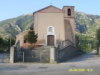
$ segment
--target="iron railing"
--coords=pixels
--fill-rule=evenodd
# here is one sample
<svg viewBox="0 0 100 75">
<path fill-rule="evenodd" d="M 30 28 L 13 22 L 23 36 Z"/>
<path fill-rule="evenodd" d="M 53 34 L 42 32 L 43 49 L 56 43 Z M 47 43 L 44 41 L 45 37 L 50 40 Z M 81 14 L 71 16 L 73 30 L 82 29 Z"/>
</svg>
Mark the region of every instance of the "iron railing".
<svg viewBox="0 0 100 75">
<path fill-rule="evenodd" d="M 57 48 L 61 50 L 62 49 L 66 47 L 72 45 L 70 46 L 75 46 L 75 44 L 69 40 L 65 40 L 59 43 Z"/>
</svg>

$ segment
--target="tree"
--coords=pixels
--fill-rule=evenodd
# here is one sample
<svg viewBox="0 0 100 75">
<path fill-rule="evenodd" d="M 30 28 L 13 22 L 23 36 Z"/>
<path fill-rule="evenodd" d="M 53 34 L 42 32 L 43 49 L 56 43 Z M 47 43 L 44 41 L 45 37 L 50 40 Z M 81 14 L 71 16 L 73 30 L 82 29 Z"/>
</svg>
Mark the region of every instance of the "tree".
<svg viewBox="0 0 100 75">
<path fill-rule="evenodd" d="M 3 45 L 4 47 L 4 42 L 3 38 L 0 37 L 0 52 L 3 52 L 4 48 Z"/>
<path fill-rule="evenodd" d="M 77 49 L 82 51 L 82 52 L 86 53 L 90 52 L 95 49 L 95 45 L 93 45 L 97 42 L 93 39 L 95 38 L 93 38 L 87 34 L 81 34 L 77 33 L 76 36 L 76 47 Z"/>
<path fill-rule="evenodd" d="M 33 22 L 30 27 L 30 30 L 34 30 L 34 27 L 33 29 L 34 25 Z"/>
<path fill-rule="evenodd" d="M 96 36 L 98 41 L 99 42 L 100 42 L 100 28 L 98 29 L 97 30 Z M 99 44 L 100 44 L 100 43 L 99 43 Z"/>
<path fill-rule="evenodd" d="M 97 54 L 99 54 L 100 52 L 99 53 L 100 49 L 99 51 L 100 43 L 100 28 L 96 30 L 98 31 L 96 33 L 97 41 Z"/>
<path fill-rule="evenodd" d="M 24 40 L 32 45 L 33 43 L 34 45 L 37 41 L 37 34 L 35 34 L 34 30 L 29 30 L 27 34 L 24 36 Z"/>
<path fill-rule="evenodd" d="M 8 48 L 7 52 L 10 52 L 10 47 L 14 45 L 15 43 L 15 39 L 13 38 L 7 38 L 5 41 L 6 47 Z"/>
<path fill-rule="evenodd" d="M 10 51 L 10 47 L 15 44 L 15 39 L 11 38 L 3 39 L 1 36 L 0 38 L 0 52 L 9 52 Z"/>
</svg>

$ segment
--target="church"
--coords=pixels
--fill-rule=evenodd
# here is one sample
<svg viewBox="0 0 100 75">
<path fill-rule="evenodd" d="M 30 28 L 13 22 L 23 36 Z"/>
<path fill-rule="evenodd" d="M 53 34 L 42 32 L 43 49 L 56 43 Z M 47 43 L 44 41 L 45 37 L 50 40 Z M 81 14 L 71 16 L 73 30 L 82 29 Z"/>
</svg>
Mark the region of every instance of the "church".
<svg viewBox="0 0 100 75">
<path fill-rule="evenodd" d="M 44 8 L 37 11 L 33 13 L 33 19 L 34 17 L 33 21 L 34 25 L 33 26 L 35 33 L 38 34 L 37 42 L 36 45 L 45 46 L 56 46 L 54 47 L 59 46 L 57 45 L 63 41 L 67 40 L 71 42 L 75 45 L 75 21 L 74 6 L 63 6 L 63 8 L 61 9 L 51 5 L 49 6 Z M 22 33 L 16 36 L 17 40 L 16 38 L 17 43 L 18 41 L 20 42 L 20 46 L 24 44 L 24 39 L 23 35 L 25 34 Z"/>
</svg>

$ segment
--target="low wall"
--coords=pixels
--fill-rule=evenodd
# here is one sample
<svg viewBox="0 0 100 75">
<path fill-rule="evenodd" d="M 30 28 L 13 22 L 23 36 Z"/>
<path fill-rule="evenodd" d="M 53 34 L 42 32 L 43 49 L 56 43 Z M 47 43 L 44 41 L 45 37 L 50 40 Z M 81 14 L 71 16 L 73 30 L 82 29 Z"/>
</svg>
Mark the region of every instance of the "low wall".
<svg viewBox="0 0 100 75">
<path fill-rule="evenodd" d="M 32 50 L 28 49 L 19 49 L 21 50 L 12 47 L 11 49 L 12 51 L 10 52 L 14 53 L 14 58 L 13 59 L 11 55 L 12 60 L 14 60 L 14 62 L 31 62 L 35 63 L 33 62 L 38 63 L 49 63 L 62 62 L 66 61 L 77 56 L 78 56 L 78 50 L 76 50 L 76 48 L 72 46 L 68 46 L 60 50 L 59 49 L 55 49 L 54 47 L 45 46 L 47 47 L 42 47 L 36 48 Z M 14 52 L 13 51 L 14 49 Z"/>
<path fill-rule="evenodd" d="M 30 62 L 43 63 L 49 63 L 50 61 L 50 47 L 39 47 L 41 48 L 36 48 L 32 50 L 28 49 L 21 49 L 20 53 L 18 50 L 15 52 L 15 58 L 14 59 L 18 58 L 16 62 Z"/>
<path fill-rule="evenodd" d="M 10 60 L 9 55 L 8 53 L 0 53 L 0 63 L 9 63 L 9 58 Z"/>
</svg>

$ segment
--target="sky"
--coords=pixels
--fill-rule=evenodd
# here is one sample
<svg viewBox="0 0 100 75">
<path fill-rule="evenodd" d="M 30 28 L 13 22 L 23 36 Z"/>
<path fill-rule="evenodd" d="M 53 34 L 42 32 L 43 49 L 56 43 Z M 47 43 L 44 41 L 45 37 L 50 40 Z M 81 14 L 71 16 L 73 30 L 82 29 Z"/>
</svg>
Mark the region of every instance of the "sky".
<svg viewBox="0 0 100 75">
<path fill-rule="evenodd" d="M 7 19 L 12 18 L 25 14 L 33 13 L 33 12 L 45 7 L 50 6 L 48 5 L 53 5 L 57 7 L 62 9 L 64 5 L 65 6 L 75 6 L 75 10 L 77 11 L 84 12 L 89 14 L 100 15 L 100 0 L 0 0 L 0 21 Z"/>
</svg>

